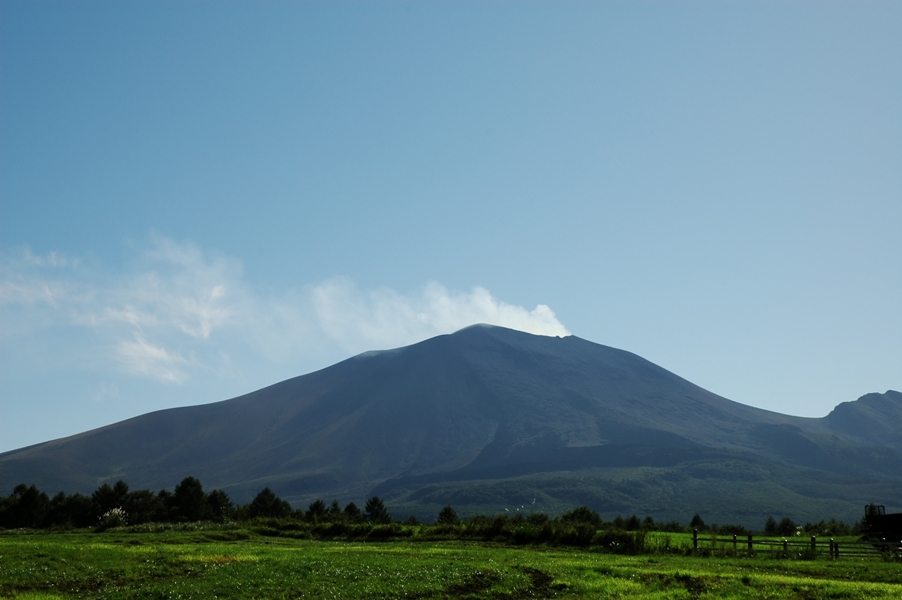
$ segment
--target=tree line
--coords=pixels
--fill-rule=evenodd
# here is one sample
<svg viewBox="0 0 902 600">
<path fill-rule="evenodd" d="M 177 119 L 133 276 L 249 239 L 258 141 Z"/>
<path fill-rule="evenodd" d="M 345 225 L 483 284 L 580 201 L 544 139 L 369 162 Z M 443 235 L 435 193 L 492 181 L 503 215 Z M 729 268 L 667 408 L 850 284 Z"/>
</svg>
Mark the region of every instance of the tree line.
<svg viewBox="0 0 902 600">
<path fill-rule="evenodd" d="M 121 480 L 112 485 L 103 483 L 90 496 L 79 493 L 68 495 L 63 492 L 51 497 L 34 486 L 18 485 L 9 497 L 0 497 L 0 527 L 9 529 L 84 528 L 92 527 L 102 530 L 111 527 L 149 523 L 168 523 L 244 521 L 256 519 L 287 520 L 314 525 L 366 525 L 373 526 L 397 524 L 379 497 L 370 497 L 361 509 L 353 501 L 342 507 L 336 499 L 329 504 L 320 499 L 311 502 L 306 509 L 294 509 L 267 487 L 262 490 L 247 504 L 235 505 L 224 490 L 204 491 L 201 481 L 193 477 L 186 477 L 171 491 L 130 490 L 128 484 Z M 641 519 L 636 515 L 606 521 L 595 511 L 585 506 L 580 506 L 553 518 L 543 513 L 489 516 L 474 514 L 462 520 L 451 506 L 445 506 L 437 515 L 434 525 L 480 538 L 517 541 L 543 541 L 590 540 L 598 530 L 639 533 L 654 531 L 680 533 L 694 530 L 722 535 L 746 535 L 754 532 L 740 525 L 707 524 L 697 513 L 686 527 L 676 521 L 657 522 L 650 516 Z M 786 516 L 779 521 L 770 516 L 760 532 L 766 535 L 847 535 L 860 533 L 861 524 L 850 525 L 834 520 L 798 525 Z M 403 524 L 420 525 L 416 517 L 409 517 Z M 322 529 L 337 533 L 340 528 Z"/>
<path fill-rule="evenodd" d="M 267 487 L 258 493 L 251 502 L 243 505 L 235 505 L 224 490 L 216 489 L 206 493 L 199 479 L 187 476 L 171 491 L 165 489 L 155 493 L 149 490 L 131 490 L 126 482 L 121 480 L 112 485 L 104 482 L 90 495 L 78 493 L 68 495 L 63 492 L 51 497 L 33 485 L 19 484 L 8 497 L 0 497 L 0 527 L 9 529 L 24 528 L 68 528 L 107 527 L 148 523 L 177 523 L 206 521 L 247 520 L 257 518 L 292 518 L 316 520 L 341 520 L 358 523 L 391 523 L 391 517 L 379 497 L 370 498 L 362 511 L 352 501 L 342 509 L 336 501 L 328 506 L 320 500 L 311 504 L 307 511 L 294 509 Z"/>
</svg>

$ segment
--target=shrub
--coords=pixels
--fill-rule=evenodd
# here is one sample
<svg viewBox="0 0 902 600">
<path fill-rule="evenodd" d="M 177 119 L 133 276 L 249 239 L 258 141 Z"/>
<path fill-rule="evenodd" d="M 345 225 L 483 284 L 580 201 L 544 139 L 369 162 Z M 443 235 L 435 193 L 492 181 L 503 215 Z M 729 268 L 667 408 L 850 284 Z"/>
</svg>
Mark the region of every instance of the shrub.
<svg viewBox="0 0 902 600">
<path fill-rule="evenodd" d="M 566 512 L 562 514 L 561 521 L 568 523 L 585 523 L 590 525 L 596 529 L 600 528 L 604 521 L 597 512 L 583 505 Z M 636 521 L 638 525 L 638 519 Z"/>
<path fill-rule="evenodd" d="M 120 506 L 109 510 L 101 516 L 97 527 L 95 531 L 101 532 L 114 527 L 119 527 L 127 525 L 127 514 Z"/>
<path fill-rule="evenodd" d="M 547 514 L 540 512 L 531 514 L 526 518 L 529 523 L 536 525 L 543 525 L 550 520 Z"/>
<path fill-rule="evenodd" d="M 386 540 L 396 537 L 408 537 L 412 535 L 411 530 L 405 530 L 400 524 L 394 523 L 389 524 L 382 524 L 373 526 L 366 537 L 367 540 L 376 541 Z"/>
<path fill-rule="evenodd" d="M 554 541 L 559 544 L 575 546 L 587 546 L 591 544 L 596 535 L 596 529 L 593 525 L 583 522 L 567 525 L 562 525 L 557 528 L 556 527 Z"/>
<path fill-rule="evenodd" d="M 595 535 L 591 542 L 592 544 L 616 553 L 625 554 L 638 554 L 645 550 L 645 532 L 641 531 L 630 532 L 621 530 L 606 530 Z"/>
<path fill-rule="evenodd" d="M 742 537 L 746 536 L 751 532 L 743 526 L 739 525 L 731 524 L 725 524 L 719 528 L 718 532 L 722 535 L 727 535 L 731 536 L 733 535 L 742 536 Z"/>
<path fill-rule="evenodd" d="M 534 524 L 526 523 L 519 524 L 513 528 L 512 535 L 513 543 L 521 545 L 539 542 L 539 529 Z"/>
</svg>

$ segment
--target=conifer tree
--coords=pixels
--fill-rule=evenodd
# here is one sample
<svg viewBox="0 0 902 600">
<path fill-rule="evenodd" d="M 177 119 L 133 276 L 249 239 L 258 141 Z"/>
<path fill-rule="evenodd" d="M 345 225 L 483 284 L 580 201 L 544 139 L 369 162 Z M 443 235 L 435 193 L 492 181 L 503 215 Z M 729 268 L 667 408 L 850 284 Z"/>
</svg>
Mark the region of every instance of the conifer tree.
<svg viewBox="0 0 902 600">
<path fill-rule="evenodd" d="M 384 505 L 383 501 L 377 496 L 374 496 L 369 499 L 366 502 L 364 511 L 368 522 L 379 524 L 380 523 L 391 523 L 392 519 Z"/>
</svg>

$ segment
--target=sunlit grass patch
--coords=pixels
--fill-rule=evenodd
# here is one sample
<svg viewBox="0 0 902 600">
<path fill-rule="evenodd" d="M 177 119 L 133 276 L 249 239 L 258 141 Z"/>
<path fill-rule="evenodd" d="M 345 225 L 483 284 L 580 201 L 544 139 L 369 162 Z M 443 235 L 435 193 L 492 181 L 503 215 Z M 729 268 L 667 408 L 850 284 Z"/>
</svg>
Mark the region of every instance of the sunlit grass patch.
<svg viewBox="0 0 902 600">
<path fill-rule="evenodd" d="M 190 555 L 182 556 L 183 560 L 214 564 L 222 564 L 238 562 L 257 562 L 261 560 L 260 556 L 245 554 L 234 554 L 230 555 L 218 554 L 210 555 Z"/>
</svg>

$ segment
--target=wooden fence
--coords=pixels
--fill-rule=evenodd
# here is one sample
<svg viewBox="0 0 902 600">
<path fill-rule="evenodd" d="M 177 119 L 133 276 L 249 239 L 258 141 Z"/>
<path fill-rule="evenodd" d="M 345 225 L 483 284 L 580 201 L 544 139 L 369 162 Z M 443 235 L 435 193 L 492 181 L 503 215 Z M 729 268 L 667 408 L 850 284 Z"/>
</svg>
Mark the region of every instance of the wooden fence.
<svg viewBox="0 0 902 600">
<path fill-rule="evenodd" d="M 694 551 L 715 550 L 752 554 L 763 552 L 786 556 L 791 554 L 814 558 L 825 558 L 836 559 L 846 557 L 885 557 L 902 558 L 902 542 L 838 542 L 832 538 L 826 539 L 813 536 L 807 539 L 790 537 L 776 540 L 771 538 L 761 538 L 755 539 L 753 535 L 743 536 L 715 536 L 699 537 L 698 530 L 694 529 L 692 539 L 692 546 Z"/>
</svg>

